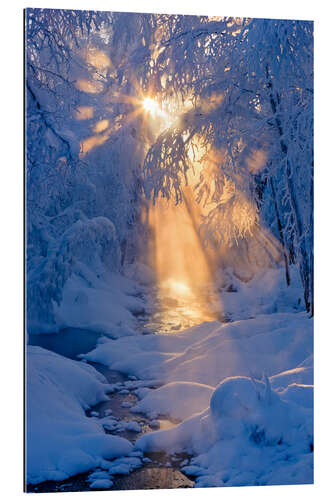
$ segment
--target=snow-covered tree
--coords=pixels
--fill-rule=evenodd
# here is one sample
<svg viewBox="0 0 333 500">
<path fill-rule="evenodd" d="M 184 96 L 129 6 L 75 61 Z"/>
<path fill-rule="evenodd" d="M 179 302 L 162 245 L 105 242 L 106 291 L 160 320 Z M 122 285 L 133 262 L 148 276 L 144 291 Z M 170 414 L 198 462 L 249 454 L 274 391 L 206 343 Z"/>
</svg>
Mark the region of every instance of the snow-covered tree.
<svg viewBox="0 0 333 500">
<path fill-rule="evenodd" d="M 119 125 L 126 114 L 126 104 L 112 102 L 107 96 L 114 74 L 103 49 L 108 42 L 112 26 L 112 14 L 94 12 L 39 9 L 26 9 L 26 203 L 27 215 L 26 226 L 27 248 L 27 297 L 28 331 L 41 328 L 45 331 L 55 328 L 53 310 L 53 304 L 60 304 L 63 286 L 75 268 L 75 263 L 82 260 L 82 253 L 97 252 L 102 248 L 105 255 L 101 260 L 108 270 L 118 270 L 126 252 L 126 242 L 134 228 L 138 210 L 140 187 L 138 168 L 140 162 L 138 143 L 130 133 L 134 123 Z M 108 137 L 112 134 L 112 140 L 103 146 L 97 154 L 89 149 L 91 138 L 100 145 L 104 143 L 106 134 L 100 131 L 101 123 L 108 119 Z M 93 120 L 88 119 L 87 110 L 93 114 Z"/>
<path fill-rule="evenodd" d="M 308 311 L 313 307 L 313 221 L 313 27 L 311 22 L 249 19 L 217 19 L 176 16 L 164 30 L 155 53 L 153 82 L 162 100 L 172 93 L 180 94 L 183 99 L 191 99 L 193 105 L 171 129 L 164 131 L 150 150 L 145 161 L 146 193 L 155 197 L 160 193 L 166 196 L 174 196 L 177 202 L 182 198 L 182 187 L 193 164 L 189 158 L 189 152 L 196 144 L 198 136 L 207 153 L 201 160 L 203 168 L 196 189 L 198 202 L 205 196 L 206 204 L 213 206 L 203 221 L 204 235 L 211 235 L 221 243 L 229 243 L 238 238 L 246 238 L 260 221 L 264 223 L 271 217 L 271 228 L 281 242 L 286 268 L 286 278 L 289 283 L 288 261 L 297 262 L 303 284 L 305 306 Z M 214 161 L 206 161 L 209 154 L 214 156 Z M 263 196 L 264 190 L 269 191 L 269 196 Z"/>
<path fill-rule="evenodd" d="M 47 284 L 47 267 L 61 247 L 60 241 L 80 224 L 87 224 L 87 234 L 100 225 L 90 223 L 92 219 L 103 217 L 111 221 L 109 243 L 120 248 L 120 265 L 136 257 L 135 250 L 148 234 L 141 216 L 143 208 L 162 196 L 179 203 L 186 200 L 189 185 L 194 202 L 202 207 L 200 233 L 203 240 L 218 248 L 246 245 L 247 239 L 255 240 L 273 261 L 277 248 L 267 243 L 267 229 L 279 240 L 286 270 L 286 281 L 290 282 L 289 263 L 297 263 L 303 284 L 305 305 L 308 312 L 313 306 L 313 28 L 311 22 L 148 14 L 133 14 L 62 10 L 26 9 L 26 105 L 27 257 L 28 289 L 31 278 L 37 288 L 32 293 L 32 302 L 48 297 L 46 318 L 52 309 L 52 302 L 61 300 L 62 279 L 54 289 Z M 144 109 L 145 100 L 150 112 Z"/>
</svg>

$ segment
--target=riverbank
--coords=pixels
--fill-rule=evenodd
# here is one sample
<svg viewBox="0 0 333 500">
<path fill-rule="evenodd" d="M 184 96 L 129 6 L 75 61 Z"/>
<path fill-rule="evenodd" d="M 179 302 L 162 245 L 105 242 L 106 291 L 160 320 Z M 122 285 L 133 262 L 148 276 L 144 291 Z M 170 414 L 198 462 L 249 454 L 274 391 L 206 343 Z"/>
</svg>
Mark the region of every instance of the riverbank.
<svg viewBox="0 0 333 500">
<path fill-rule="evenodd" d="M 184 488 L 192 487 L 193 483 L 187 476 L 180 471 L 180 465 L 189 460 L 189 455 L 183 454 L 176 456 L 163 453 L 147 454 L 132 452 L 132 448 L 127 450 L 128 458 L 101 459 L 100 464 L 91 462 L 91 469 L 79 474 L 70 474 L 74 470 L 67 469 L 70 477 L 64 479 L 39 481 L 38 477 L 27 485 L 26 490 L 35 493 L 65 491 L 91 491 L 91 474 L 99 472 L 112 483 L 105 483 L 109 489 L 145 489 L 168 488 Z M 75 434 L 75 425 L 80 423 L 84 419 L 97 425 L 107 435 L 116 437 L 124 440 L 121 444 L 125 446 L 125 441 L 134 444 L 137 438 L 158 428 L 163 429 L 170 429 L 180 421 L 174 419 L 170 420 L 166 417 L 158 419 L 150 419 L 144 415 L 130 412 L 132 406 L 139 401 L 135 391 L 140 387 L 156 387 L 148 382 L 136 381 L 119 372 L 112 370 L 101 364 L 91 362 L 92 372 L 99 373 L 104 379 L 107 396 L 100 396 L 102 400 L 86 409 L 85 416 L 81 415 L 79 419 L 73 416 L 73 429 L 71 433 Z M 93 349 L 101 335 L 97 333 L 80 329 L 73 329 L 69 328 L 57 334 L 39 335 L 30 336 L 30 345 L 35 346 L 28 349 L 28 356 L 45 356 L 49 362 L 52 357 L 52 352 L 64 358 L 75 360 L 78 354 L 83 354 Z M 54 452 L 52 440 L 45 440 L 45 454 Z M 57 431 L 56 422 L 52 430 L 43 417 L 44 424 L 53 433 L 56 439 L 62 438 Z M 115 462 L 119 473 L 113 474 L 106 472 Z M 59 471 L 49 471 L 44 474 L 52 475 L 59 474 Z M 38 442 L 30 442 L 30 448 L 38 447 Z M 89 367 L 88 363 L 80 362 L 80 367 Z M 61 455 L 66 454 L 66 448 L 60 450 Z M 98 488 L 98 482 L 93 489 L 105 489 L 105 487 Z M 86 467 L 82 462 L 75 466 Z M 110 443 L 111 448 L 116 443 Z M 29 419 L 35 421 L 34 417 Z M 99 435 L 95 436 L 100 439 Z"/>
<path fill-rule="evenodd" d="M 30 336 L 30 342 L 38 345 L 28 349 L 28 360 L 40 355 L 44 360 L 35 379 L 28 376 L 28 388 L 44 394 L 37 402 L 37 414 L 27 420 L 37 425 L 37 434 L 29 431 L 28 449 L 39 456 L 27 464 L 36 464 L 36 473 L 30 480 L 32 491 L 40 491 L 44 488 L 70 488 L 70 479 L 76 476 L 80 488 L 121 489 L 121 484 L 133 484 L 133 489 L 153 487 L 155 474 L 151 469 L 159 468 L 164 471 L 163 487 L 169 488 L 195 480 L 195 486 L 223 486 L 259 484 L 288 484 L 312 482 L 313 466 L 313 441 L 312 418 L 313 392 L 313 321 L 298 308 L 298 287 L 285 292 L 281 272 L 272 271 L 245 284 L 235 280 L 232 286 L 226 282 L 219 298 L 233 311 L 227 322 L 211 319 L 183 330 L 182 321 L 191 321 L 190 310 L 179 300 L 154 295 L 154 287 L 139 299 L 148 306 L 136 316 L 137 332 L 133 335 L 115 337 L 80 329 L 66 329 L 57 334 Z M 210 302 L 208 310 L 217 312 L 217 303 Z M 53 417 L 54 413 L 62 417 L 61 427 Z M 112 455 L 120 444 L 125 448 L 117 455 Z M 71 400 L 59 408 L 64 395 Z M 44 425 L 46 436 L 39 437 Z M 39 415 L 41 407 L 47 414 Z"/>
</svg>

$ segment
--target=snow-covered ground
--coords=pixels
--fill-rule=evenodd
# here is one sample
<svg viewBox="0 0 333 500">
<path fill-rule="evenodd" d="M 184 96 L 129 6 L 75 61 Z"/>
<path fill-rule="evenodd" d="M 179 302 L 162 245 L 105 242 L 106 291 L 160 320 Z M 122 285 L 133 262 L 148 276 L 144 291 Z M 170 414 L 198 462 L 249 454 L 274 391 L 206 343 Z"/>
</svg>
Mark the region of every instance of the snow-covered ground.
<svg viewBox="0 0 333 500">
<path fill-rule="evenodd" d="M 65 285 L 64 298 L 57 314 L 63 325 L 94 328 L 104 333 L 95 349 L 81 357 L 82 361 L 72 361 L 37 347 L 28 347 L 28 417 L 27 447 L 28 481 L 34 483 L 47 479 L 62 479 L 76 473 L 100 467 L 109 473 L 91 476 L 92 488 L 110 485 L 117 470 L 128 472 L 139 466 L 140 453 L 150 451 L 185 452 L 193 455 L 192 461 L 184 466 L 184 472 L 196 478 L 196 486 L 204 486 L 311 483 L 313 479 L 313 323 L 299 308 L 300 289 L 295 278 L 295 286 L 287 289 L 283 281 L 283 270 L 270 270 L 245 284 L 233 278 L 227 276 L 220 293 L 221 300 L 234 321 L 222 324 L 218 321 L 207 322 L 174 334 L 138 335 L 134 330 L 134 318 L 130 311 L 138 312 L 145 302 L 135 296 L 139 289 L 133 279 L 112 277 L 107 287 L 89 287 L 73 275 Z M 140 400 L 129 411 L 144 413 L 150 418 L 167 415 L 182 422 L 173 428 L 149 433 L 139 438 L 133 452 L 131 443 L 118 437 L 103 434 L 103 419 L 87 417 L 84 410 L 105 399 L 114 388 L 84 360 L 101 363 L 113 369 L 149 382 L 138 384 L 136 393 Z M 119 457 L 119 462 L 105 464 L 105 459 Z M 156 381 L 159 389 L 149 389 Z"/>
<path fill-rule="evenodd" d="M 247 282 L 242 281 L 235 276 L 231 269 L 226 269 L 217 274 L 216 281 L 220 288 L 220 303 L 215 305 L 218 307 L 222 305 L 228 317 L 234 320 L 252 318 L 264 314 L 272 314 L 278 312 L 294 312 L 303 309 L 303 291 L 299 276 L 299 272 L 295 266 L 291 266 L 289 270 L 291 278 L 291 285 L 287 288 L 285 280 L 285 273 L 283 268 L 269 269 L 265 269 L 259 270 L 251 280 Z"/>
<path fill-rule="evenodd" d="M 223 380 L 214 391 L 208 408 L 184 421 L 173 429 L 151 433 L 141 437 L 136 444 L 136 448 L 145 452 L 162 450 L 172 453 L 185 451 L 196 456 L 182 469 L 185 473 L 196 476 L 196 487 L 312 483 L 313 479 L 313 452 L 312 385 L 292 384 L 280 392 L 271 388 L 268 378 L 265 383 L 246 377 L 231 377 Z"/>
<path fill-rule="evenodd" d="M 303 313 L 278 313 L 221 325 L 216 322 L 204 324 L 171 336 L 158 336 L 130 337 L 100 345 L 84 358 L 101 362 L 115 369 L 134 374 L 142 378 L 155 378 L 169 383 L 156 390 L 144 390 L 141 401 L 131 411 L 141 411 L 151 417 L 166 414 L 186 420 L 172 429 L 148 434 L 140 438 L 136 444 L 137 449 L 144 451 L 188 452 L 196 455 L 189 466 L 184 467 L 184 472 L 197 477 L 197 486 L 204 486 L 311 483 L 313 478 L 312 448 L 313 444 L 312 415 L 313 386 L 312 359 L 312 321 Z M 126 350 L 127 356 L 121 356 Z"/>
<path fill-rule="evenodd" d="M 282 371 L 294 369 L 312 354 L 312 321 L 303 313 L 278 313 L 269 315 L 261 315 L 253 319 L 235 321 L 230 323 L 208 322 L 173 335 L 155 335 L 133 336 L 99 344 L 94 350 L 83 356 L 87 360 L 101 363 L 121 372 L 131 374 L 143 379 L 155 379 L 170 382 L 188 381 L 215 386 L 226 377 L 242 375 L 261 378 L 264 373 L 269 376 L 276 375 Z"/>
<path fill-rule="evenodd" d="M 107 394 L 109 386 L 103 376 L 88 364 L 71 360 L 36 346 L 27 346 L 27 389 L 26 446 L 27 482 L 35 484 L 45 480 L 62 480 L 75 474 L 93 469 L 102 465 L 105 460 L 127 455 L 132 452 L 133 445 L 128 441 L 120 437 L 105 434 L 103 427 L 96 418 L 88 418 L 84 412 L 90 407 L 101 401 L 107 400 Z"/>
<path fill-rule="evenodd" d="M 183 468 L 185 473 L 196 476 L 196 486 L 312 483 L 313 477 L 313 432 L 312 427 L 313 395 L 313 322 L 299 307 L 300 287 L 285 288 L 282 271 L 271 270 L 246 284 L 233 279 L 234 292 L 226 291 L 227 282 L 221 294 L 233 316 L 243 318 L 230 323 L 208 322 L 172 335 L 148 335 L 122 338 L 97 345 L 95 349 L 83 357 L 87 360 L 99 362 L 119 371 L 165 384 L 159 389 L 137 391 L 141 399 L 131 411 L 145 413 L 151 418 L 166 414 L 184 421 L 173 429 L 154 432 L 141 437 L 136 444 L 137 450 L 148 451 L 187 452 L 195 455 L 190 464 Z"/>
<path fill-rule="evenodd" d="M 85 267 L 80 276 L 77 271 L 68 279 L 63 290 L 63 298 L 59 307 L 55 307 L 55 315 L 58 328 L 74 327 L 97 331 L 114 338 L 121 336 L 134 335 L 138 332 L 134 329 L 136 321 L 134 315 L 144 311 L 145 305 L 138 295 L 142 292 L 141 288 L 132 280 L 118 274 L 104 272 L 102 277 L 92 273 Z"/>
</svg>

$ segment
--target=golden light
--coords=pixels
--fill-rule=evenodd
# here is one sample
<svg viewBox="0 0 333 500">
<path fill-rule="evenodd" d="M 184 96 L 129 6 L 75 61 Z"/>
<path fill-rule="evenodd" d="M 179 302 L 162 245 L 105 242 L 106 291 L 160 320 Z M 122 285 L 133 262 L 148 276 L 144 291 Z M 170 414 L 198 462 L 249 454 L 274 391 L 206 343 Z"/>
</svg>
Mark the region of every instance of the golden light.
<svg viewBox="0 0 333 500">
<path fill-rule="evenodd" d="M 92 118 L 94 114 L 94 108 L 91 106 L 79 106 L 76 111 L 75 114 L 76 119 L 79 120 L 86 120 Z"/>
<path fill-rule="evenodd" d="M 171 290 L 175 292 L 176 295 L 183 295 L 181 296 L 191 295 L 191 291 L 189 287 L 186 283 L 178 281 L 171 281 L 167 284 L 169 285 Z"/>
<path fill-rule="evenodd" d="M 81 145 L 80 158 L 82 158 L 88 153 L 95 148 L 104 144 L 109 137 L 110 136 L 109 132 L 104 134 L 100 134 L 95 136 L 91 136 L 81 141 Z"/>
<path fill-rule="evenodd" d="M 149 223 L 154 237 L 150 250 L 150 264 L 156 273 L 161 302 L 166 304 L 160 315 L 160 319 L 163 324 L 164 330 L 170 332 L 188 328 L 204 321 L 211 321 L 217 318 L 217 314 L 209 308 L 205 299 L 205 290 L 207 286 L 212 290 L 213 296 L 215 291 L 213 278 L 208 260 L 208 255 L 202 246 L 192 211 L 196 208 L 194 200 L 188 198 L 186 203 L 182 203 L 177 206 L 160 197 L 155 204 L 151 203 L 148 214 Z M 174 301 L 173 307 L 167 307 L 170 300 Z"/>
<path fill-rule="evenodd" d="M 175 107 L 175 103 L 169 101 L 165 101 L 161 104 L 156 100 L 150 97 L 145 97 L 141 102 L 141 109 L 151 118 L 150 125 L 151 130 L 157 135 L 166 129 L 174 126 L 177 122 L 178 116 Z"/>
<path fill-rule="evenodd" d="M 267 154 L 264 150 L 260 149 L 256 150 L 252 150 L 247 159 L 246 158 L 246 163 L 250 172 L 253 174 L 255 174 L 264 168 L 267 163 Z"/>
<path fill-rule="evenodd" d="M 106 55 L 106 53 L 100 50 L 95 49 L 91 49 L 87 51 L 86 57 L 86 61 L 97 69 L 102 70 L 111 66 L 111 62 L 110 58 Z"/>
<path fill-rule="evenodd" d="M 81 91 L 92 94 L 96 94 L 102 91 L 103 89 L 103 84 L 100 82 L 91 80 L 87 80 L 81 79 L 82 80 L 77 80 L 75 83 L 76 88 Z"/>
<path fill-rule="evenodd" d="M 94 130 L 95 133 L 100 133 L 104 131 L 108 128 L 109 124 L 109 120 L 105 119 L 96 123 L 96 124 L 93 130 Z"/>
<path fill-rule="evenodd" d="M 143 101 L 143 108 L 149 113 L 153 115 L 157 115 L 157 114 L 161 113 L 160 107 L 159 106 L 157 102 L 153 99 L 149 98 L 145 98 Z"/>
</svg>

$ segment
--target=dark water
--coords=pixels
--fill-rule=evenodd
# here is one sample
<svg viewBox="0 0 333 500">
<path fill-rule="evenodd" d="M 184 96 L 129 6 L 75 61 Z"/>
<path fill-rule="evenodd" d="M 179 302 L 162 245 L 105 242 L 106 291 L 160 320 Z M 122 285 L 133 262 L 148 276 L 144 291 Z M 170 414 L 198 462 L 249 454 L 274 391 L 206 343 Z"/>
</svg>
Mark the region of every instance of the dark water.
<svg viewBox="0 0 333 500">
<path fill-rule="evenodd" d="M 193 488 L 194 483 L 181 472 L 176 463 L 169 466 L 163 465 L 163 456 L 155 457 L 150 454 L 145 455 L 151 458 L 152 462 L 133 472 L 126 476 L 116 476 L 112 479 L 114 483 L 110 490 L 136 490 L 159 489 Z M 27 493 L 73 492 L 96 491 L 90 489 L 88 481 L 89 474 L 85 473 L 73 476 L 65 481 L 46 481 L 37 485 L 27 485 Z"/>
<path fill-rule="evenodd" d="M 56 353 L 68 358 L 76 360 L 79 354 L 85 354 L 94 349 L 96 345 L 97 341 L 101 334 L 83 329 L 75 328 L 66 328 L 55 334 L 29 335 L 28 345 L 39 346 Z"/>
<path fill-rule="evenodd" d="M 134 471 L 126 476 L 114 476 L 114 484 L 111 489 L 117 490 L 158 489 L 187 488 L 192 487 L 194 483 L 180 471 L 180 463 L 189 456 L 182 454 L 170 457 L 163 453 L 157 454 L 145 454 L 152 461 L 144 464 L 142 468 Z M 101 334 L 77 328 L 67 328 L 55 334 L 29 335 L 29 344 L 41 347 L 71 359 L 77 359 L 78 354 L 84 354 L 94 349 Z M 134 404 L 138 398 L 131 390 L 128 394 L 121 394 L 117 392 L 109 395 L 109 400 L 98 404 L 86 412 L 88 416 L 93 412 L 98 412 L 99 416 L 103 417 L 106 410 L 112 410 L 112 414 L 120 420 L 125 421 L 137 421 L 141 426 L 141 432 L 137 433 L 126 430 L 115 434 L 134 442 L 142 435 L 148 432 L 152 432 L 148 419 L 143 415 L 131 413 L 129 408 L 121 407 L 124 401 Z M 91 491 L 88 482 L 90 472 L 76 475 L 63 481 L 46 481 L 37 485 L 27 485 L 27 491 L 37 493 L 75 491 Z M 128 380 L 127 376 L 98 363 L 91 363 L 96 369 L 105 376 L 109 383 L 123 382 Z M 166 417 L 159 420 L 161 430 L 174 426 L 177 422 Z"/>
</svg>

